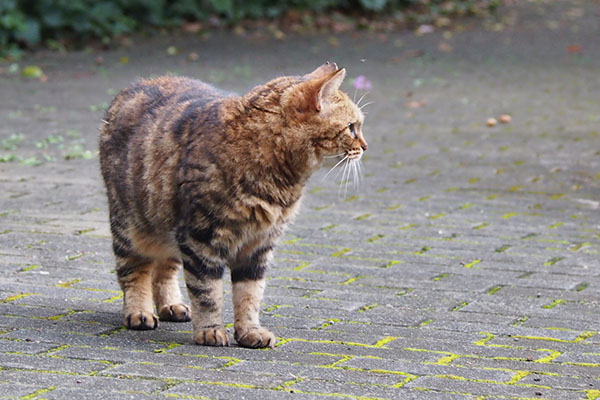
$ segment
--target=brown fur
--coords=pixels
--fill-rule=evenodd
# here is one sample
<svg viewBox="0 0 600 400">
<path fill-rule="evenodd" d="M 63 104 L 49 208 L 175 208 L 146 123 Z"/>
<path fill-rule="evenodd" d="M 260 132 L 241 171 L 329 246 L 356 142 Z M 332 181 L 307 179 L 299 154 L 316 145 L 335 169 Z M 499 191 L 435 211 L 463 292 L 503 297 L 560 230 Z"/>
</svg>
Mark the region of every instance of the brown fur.
<svg viewBox="0 0 600 400">
<path fill-rule="evenodd" d="M 343 153 L 352 158 L 360 157 L 367 146 L 361 132 L 363 116 L 359 109 L 339 88 L 346 71 L 328 63 L 305 76 L 281 77 L 255 88 L 242 97 L 228 94 L 199 81 L 181 77 L 164 77 L 138 81 L 118 94 L 107 111 L 100 138 L 101 169 L 106 184 L 118 279 L 124 293 L 124 320 L 127 327 L 133 329 L 155 329 L 159 322 L 153 310 L 154 302 L 161 320 L 180 321 L 192 320 L 196 344 L 228 345 L 229 339 L 222 322 L 222 276 L 227 265 L 232 271 L 235 337 L 240 345 L 248 347 L 273 346 L 275 336 L 259 324 L 259 309 L 265 285 L 265 272 L 277 240 L 296 213 L 308 178 L 319 166 L 323 157 Z M 182 301 L 176 278 L 181 264 L 185 271 L 185 279 L 191 301 L 191 311 Z M 354 123 L 357 138 L 350 133 L 349 123 Z"/>
</svg>

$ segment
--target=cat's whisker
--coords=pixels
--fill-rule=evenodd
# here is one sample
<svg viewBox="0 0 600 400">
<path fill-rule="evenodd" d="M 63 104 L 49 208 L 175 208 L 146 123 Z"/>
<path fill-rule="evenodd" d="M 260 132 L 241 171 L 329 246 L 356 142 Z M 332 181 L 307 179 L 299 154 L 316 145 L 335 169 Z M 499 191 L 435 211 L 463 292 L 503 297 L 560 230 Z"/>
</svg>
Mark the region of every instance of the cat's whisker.
<svg viewBox="0 0 600 400">
<path fill-rule="evenodd" d="M 353 187 L 355 192 L 356 192 L 358 188 L 357 175 L 356 164 L 356 160 L 353 160 L 351 164 L 352 169 Z"/>
<path fill-rule="evenodd" d="M 360 158 L 357 163 L 358 173 L 359 178 L 359 182 L 361 182 L 364 178 L 363 172 L 362 169 L 362 164 L 360 160 Z"/>
<path fill-rule="evenodd" d="M 370 93 L 368 91 L 364 93 L 355 104 L 358 106 L 360 106 L 361 101 Z"/>
<path fill-rule="evenodd" d="M 342 179 L 340 181 L 338 189 L 338 197 L 342 196 L 341 195 L 341 188 L 343 183 L 343 179 L 344 173 L 342 173 Z M 343 171 L 345 171 L 345 163 L 343 168 L 340 169 Z"/>
<path fill-rule="evenodd" d="M 347 186 L 348 179 L 349 181 L 350 171 L 350 167 L 351 161 L 349 158 L 345 164 L 344 174 L 342 178 L 342 183 L 345 183 Z"/>
<path fill-rule="evenodd" d="M 342 179 L 340 182 L 340 185 L 338 191 L 338 196 L 342 198 L 342 199 L 345 198 L 345 190 L 343 194 L 342 193 L 342 188 L 343 188 L 346 181 L 344 180 L 346 179 Z M 344 172 L 343 178 L 345 178 L 345 175 L 347 171 L 346 169 Z"/>
<path fill-rule="evenodd" d="M 358 88 L 355 84 L 355 88 L 353 96 L 353 102 L 355 102 Z"/>
<path fill-rule="evenodd" d="M 357 159 L 354 164 L 355 182 L 356 191 L 358 192 L 358 191 L 360 184 L 360 178 L 359 171 L 360 161 L 361 160 Z"/>
<path fill-rule="evenodd" d="M 374 101 L 369 101 L 371 102 L 368 102 L 364 104 L 361 106 L 360 107 L 361 110 L 365 107 L 374 103 Z"/>
<path fill-rule="evenodd" d="M 346 178 L 348 171 L 349 173 L 348 167 L 349 169 L 349 160 L 348 158 L 344 164 L 344 166 L 342 176 L 340 183 L 340 185 L 338 191 L 338 196 L 341 196 L 341 191 L 342 187 L 344 184 L 344 182 L 347 182 Z M 345 198 L 345 193 L 344 196 Z"/>
<path fill-rule="evenodd" d="M 335 158 L 341 156 L 345 154 L 343 151 L 342 153 L 340 153 L 335 155 L 327 156 L 322 157 L 324 158 Z"/>
<path fill-rule="evenodd" d="M 348 168 L 348 174 L 347 178 L 345 182 L 344 191 L 344 196 L 342 197 L 346 198 L 347 194 L 348 185 L 350 181 L 350 174 L 352 171 L 352 167 L 353 163 L 352 160 L 350 160 Z"/>
<path fill-rule="evenodd" d="M 336 178 L 341 175 L 339 174 L 346 168 L 340 168 L 336 174 L 335 178 Z M 349 159 L 345 162 L 347 163 L 351 160 Z"/>
<path fill-rule="evenodd" d="M 348 159 L 348 156 L 346 156 L 333 166 L 326 174 L 323 178 L 322 181 L 324 181 L 331 172 L 339 165 L 343 162 Z"/>
<path fill-rule="evenodd" d="M 351 182 L 350 177 L 351 174 L 352 176 L 352 187 L 356 193 L 357 188 L 356 177 L 356 172 L 355 167 L 356 169 L 356 163 L 357 159 L 351 159 L 349 163 L 349 170 L 348 175 L 345 186 L 345 190 L 344 197 L 346 197 L 346 192 L 347 194 L 348 187 Z"/>
</svg>

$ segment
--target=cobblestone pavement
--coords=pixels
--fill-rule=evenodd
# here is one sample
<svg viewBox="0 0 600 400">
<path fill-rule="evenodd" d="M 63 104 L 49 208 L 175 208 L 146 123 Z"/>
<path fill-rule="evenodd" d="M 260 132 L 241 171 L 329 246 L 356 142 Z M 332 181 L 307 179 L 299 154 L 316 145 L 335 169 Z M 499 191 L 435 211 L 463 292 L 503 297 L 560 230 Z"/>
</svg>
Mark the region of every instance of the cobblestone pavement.
<svg viewBox="0 0 600 400">
<path fill-rule="evenodd" d="M 595 1 L 553 2 L 526 2 L 502 14 L 514 24 L 503 28 L 465 21 L 464 28 L 450 35 L 441 30 L 420 37 L 411 32 L 384 35 L 367 33 L 254 39 L 215 33 L 208 39 L 194 36 L 148 38 L 117 50 L 99 53 L 38 53 L 27 57 L 20 65 L 41 65 L 48 79 L 45 83 L 4 73 L 0 78 L 0 155 L 5 162 L 0 165 L 0 397 L 31 399 L 285 398 L 436 399 L 600 399 L 600 221 L 600 80 L 599 3 Z M 359 191 L 350 186 L 345 197 L 338 178 L 323 179 L 325 168 L 311 182 L 301 214 L 275 254 L 261 319 L 280 339 L 276 349 L 210 348 L 192 345 L 190 324 L 163 323 L 153 332 L 125 331 L 122 325 L 122 298 L 114 274 L 104 190 L 98 174 L 97 131 L 103 109 L 115 91 L 137 76 L 169 72 L 195 76 L 239 92 L 280 73 L 304 73 L 328 59 L 347 67 L 350 79 L 362 74 L 373 83 L 365 131 L 371 147 L 363 162 L 366 173 Z M 487 128 L 486 119 L 509 113 L 511 122 Z M 232 323 L 231 301 L 227 301 L 225 321 Z M 201 55 L 198 61 L 187 60 L 191 50 Z"/>
</svg>

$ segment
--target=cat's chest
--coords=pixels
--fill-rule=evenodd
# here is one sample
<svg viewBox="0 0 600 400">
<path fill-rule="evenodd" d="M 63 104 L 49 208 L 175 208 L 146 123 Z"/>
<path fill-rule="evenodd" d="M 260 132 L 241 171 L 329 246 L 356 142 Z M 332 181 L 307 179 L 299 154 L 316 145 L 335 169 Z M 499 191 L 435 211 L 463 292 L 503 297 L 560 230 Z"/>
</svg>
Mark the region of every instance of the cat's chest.
<svg viewBox="0 0 600 400">
<path fill-rule="evenodd" d="M 242 202 L 239 205 L 238 211 L 245 217 L 246 221 L 260 231 L 265 231 L 285 225 L 293 219 L 297 212 L 300 202 L 299 200 L 288 206 L 283 206 L 267 203 L 269 202 L 256 198 L 252 198 Z"/>
</svg>

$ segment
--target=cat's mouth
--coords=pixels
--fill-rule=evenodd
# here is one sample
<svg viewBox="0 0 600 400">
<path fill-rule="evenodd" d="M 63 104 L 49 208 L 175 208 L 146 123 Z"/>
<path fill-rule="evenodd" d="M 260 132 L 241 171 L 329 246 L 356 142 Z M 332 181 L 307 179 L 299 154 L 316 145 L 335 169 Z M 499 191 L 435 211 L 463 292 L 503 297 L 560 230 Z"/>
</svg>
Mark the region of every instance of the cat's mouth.
<svg viewBox="0 0 600 400">
<path fill-rule="evenodd" d="M 344 197 L 346 196 L 348 185 L 357 190 L 362 179 L 363 174 L 360 160 L 364 151 L 361 147 L 358 149 L 352 149 L 340 154 L 326 157 L 326 158 L 341 157 L 334 166 L 330 168 L 323 178 L 324 181 L 336 168 L 340 167 L 335 175 L 336 178 L 341 175 L 341 178 L 338 193 L 341 194 L 343 189 Z"/>
<path fill-rule="evenodd" d="M 346 157 L 351 160 L 354 160 L 359 159 L 363 156 L 361 155 L 365 152 L 361 149 L 353 149 L 346 152 Z"/>
</svg>

